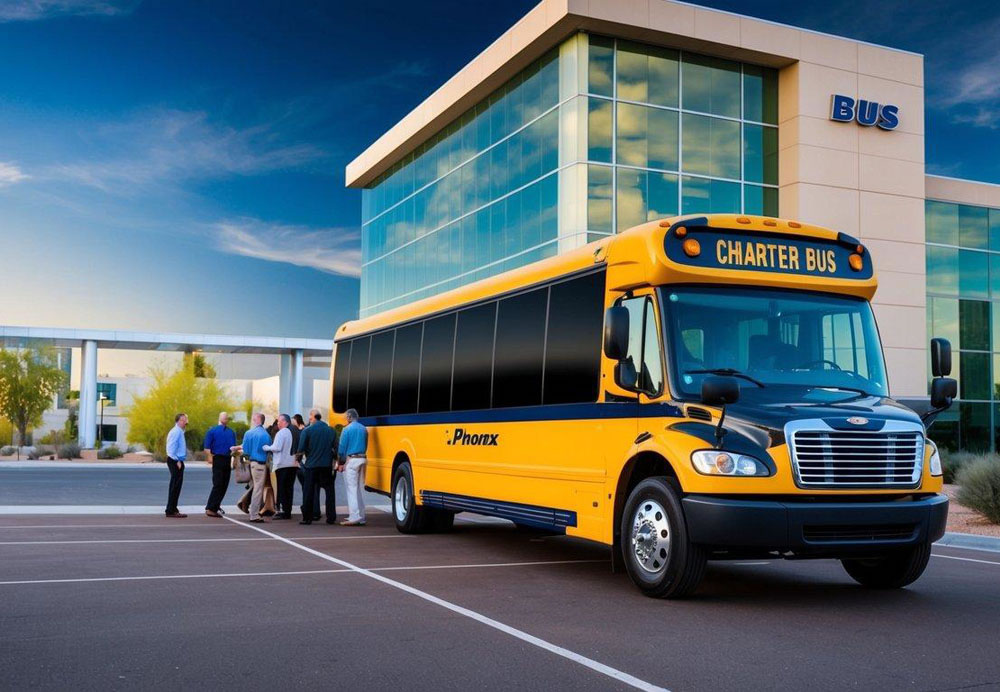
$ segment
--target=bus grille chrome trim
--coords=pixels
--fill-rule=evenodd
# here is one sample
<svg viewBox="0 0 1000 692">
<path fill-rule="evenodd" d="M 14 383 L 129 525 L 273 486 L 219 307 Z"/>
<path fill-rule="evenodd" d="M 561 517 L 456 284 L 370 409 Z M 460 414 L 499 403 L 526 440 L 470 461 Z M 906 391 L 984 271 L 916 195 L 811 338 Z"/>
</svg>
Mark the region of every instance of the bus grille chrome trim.
<svg viewBox="0 0 1000 692">
<path fill-rule="evenodd" d="M 919 484 L 923 467 L 924 445 L 924 430 L 916 424 L 899 421 L 887 421 L 881 430 L 857 430 L 835 429 L 822 420 L 793 421 L 785 427 L 796 485 L 803 488 L 913 488 Z"/>
</svg>

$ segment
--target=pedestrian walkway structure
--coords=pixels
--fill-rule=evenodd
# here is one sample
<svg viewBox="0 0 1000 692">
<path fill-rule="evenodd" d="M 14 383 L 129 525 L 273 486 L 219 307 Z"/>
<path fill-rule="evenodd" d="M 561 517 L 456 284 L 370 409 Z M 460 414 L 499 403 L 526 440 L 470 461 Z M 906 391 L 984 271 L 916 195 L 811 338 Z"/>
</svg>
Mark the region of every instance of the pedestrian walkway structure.
<svg viewBox="0 0 1000 692">
<path fill-rule="evenodd" d="M 0 344 L 7 346 L 18 346 L 37 341 L 62 348 L 81 348 L 81 375 L 79 419 L 80 445 L 86 449 L 95 446 L 97 422 L 97 355 L 99 349 L 142 350 L 165 352 L 198 352 L 232 354 L 274 354 L 280 356 L 280 388 L 289 410 L 300 408 L 303 400 L 303 365 L 305 357 L 330 357 L 333 341 L 324 339 L 177 333 L 164 333 L 110 330 L 0 326 Z"/>
</svg>

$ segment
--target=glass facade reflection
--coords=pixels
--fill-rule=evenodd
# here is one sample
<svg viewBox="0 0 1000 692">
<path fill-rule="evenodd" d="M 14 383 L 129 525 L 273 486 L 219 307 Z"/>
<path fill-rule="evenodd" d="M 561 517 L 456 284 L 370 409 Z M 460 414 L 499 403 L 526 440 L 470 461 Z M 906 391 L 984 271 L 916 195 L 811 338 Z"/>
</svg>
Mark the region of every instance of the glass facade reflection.
<svg viewBox="0 0 1000 692">
<path fill-rule="evenodd" d="M 926 204 L 927 274 L 927 297 L 928 329 L 931 335 L 950 339 L 953 349 L 953 376 L 958 380 L 960 402 L 937 420 L 930 430 L 931 437 L 947 448 L 979 451 L 1000 449 L 996 426 L 1000 425 L 1000 209 L 928 200 Z"/>
<path fill-rule="evenodd" d="M 680 213 L 737 212 L 777 215 L 777 74 L 775 70 L 614 39 L 578 34 L 525 69 L 363 190 L 361 317 L 425 297 L 540 259 L 646 221 Z"/>
</svg>

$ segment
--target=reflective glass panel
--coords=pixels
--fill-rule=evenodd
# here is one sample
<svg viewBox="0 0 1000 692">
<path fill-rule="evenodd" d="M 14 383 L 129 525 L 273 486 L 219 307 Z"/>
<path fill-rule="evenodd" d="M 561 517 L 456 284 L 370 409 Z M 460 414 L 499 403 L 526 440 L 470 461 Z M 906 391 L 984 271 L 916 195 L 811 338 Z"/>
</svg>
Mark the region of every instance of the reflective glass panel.
<svg viewBox="0 0 1000 692">
<path fill-rule="evenodd" d="M 958 205 L 950 203 L 927 200 L 926 205 L 926 237 L 928 242 L 940 243 L 954 245 L 959 245 L 958 216 Z"/>
<path fill-rule="evenodd" d="M 990 303 L 982 301 L 966 300 L 961 300 L 959 307 L 959 317 L 961 348 L 965 350 L 980 350 L 985 351 L 990 349 Z"/>
<path fill-rule="evenodd" d="M 614 229 L 612 216 L 613 182 L 613 169 L 605 166 L 589 165 L 587 169 L 587 226 L 588 230 L 612 233 Z"/>
<path fill-rule="evenodd" d="M 990 366 L 991 355 L 984 353 L 963 352 L 961 355 L 960 386 L 962 400 L 989 400 L 991 387 Z"/>
<path fill-rule="evenodd" d="M 677 107 L 678 99 L 678 56 L 677 51 L 620 40 L 618 44 L 617 65 L 617 99 Z"/>
<path fill-rule="evenodd" d="M 959 208 L 959 246 L 968 248 L 986 249 L 988 245 L 989 227 L 988 208 L 962 205 Z"/>
<path fill-rule="evenodd" d="M 613 74 L 614 56 L 614 40 L 606 37 L 591 35 L 589 39 L 588 58 L 588 93 L 611 97 L 614 92 Z"/>
<path fill-rule="evenodd" d="M 963 250 L 959 250 L 959 292 L 961 296 L 987 298 L 989 293 L 988 288 L 988 257 L 986 253 Z"/>
<path fill-rule="evenodd" d="M 992 435 L 990 416 L 991 405 L 986 403 L 963 403 L 959 404 L 961 445 L 963 450 L 974 452 L 989 451 Z"/>
<path fill-rule="evenodd" d="M 678 117 L 677 112 L 626 103 L 619 103 L 617 107 L 617 163 L 634 166 L 670 170 L 677 170 L 678 159 L 677 144 Z"/>
<path fill-rule="evenodd" d="M 740 126 L 739 122 L 686 113 L 682 117 L 682 170 L 686 172 L 722 178 L 740 179 L 741 146 L 740 141 Z"/>
<path fill-rule="evenodd" d="M 619 232 L 654 219 L 675 215 L 677 211 L 677 175 L 633 169 L 618 168 L 617 220 Z"/>
<path fill-rule="evenodd" d="M 739 63 L 722 59 L 685 53 L 682 62 L 682 109 L 736 118 L 740 118 L 740 67 Z"/>
<path fill-rule="evenodd" d="M 760 215 L 778 217 L 778 189 L 774 188 L 768 188 L 756 185 L 744 185 L 744 194 L 743 209 L 744 213 L 749 214 Z"/>
<path fill-rule="evenodd" d="M 740 185 L 736 183 L 684 176 L 682 176 L 682 214 L 705 213 L 740 213 Z"/>
<path fill-rule="evenodd" d="M 587 142 L 588 150 L 587 157 L 589 161 L 612 162 L 613 117 L 614 105 L 610 100 L 592 98 L 588 100 L 588 138 Z"/>
<path fill-rule="evenodd" d="M 743 69 L 744 99 L 744 120 L 777 124 L 778 117 L 777 110 L 777 100 L 778 75 L 776 70 L 769 68 L 744 64 Z"/>
<path fill-rule="evenodd" d="M 926 261 L 927 265 L 926 278 L 927 292 L 938 293 L 957 295 L 958 291 L 958 253 L 956 249 L 932 246 L 927 246 L 926 251 Z"/>
<path fill-rule="evenodd" d="M 744 180 L 777 185 L 778 181 L 778 132 L 776 128 L 764 127 L 758 125 L 744 124 L 743 150 L 744 160 Z"/>
</svg>

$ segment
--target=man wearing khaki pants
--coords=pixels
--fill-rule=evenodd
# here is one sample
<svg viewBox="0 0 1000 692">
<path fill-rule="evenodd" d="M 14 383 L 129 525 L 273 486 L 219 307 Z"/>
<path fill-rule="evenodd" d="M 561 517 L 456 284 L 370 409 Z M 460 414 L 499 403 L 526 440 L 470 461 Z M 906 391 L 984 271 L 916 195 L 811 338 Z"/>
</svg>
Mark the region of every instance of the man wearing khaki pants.
<svg viewBox="0 0 1000 692">
<path fill-rule="evenodd" d="M 342 432 L 338 452 L 339 462 L 338 471 L 346 472 L 345 481 L 348 502 L 349 516 L 347 520 L 339 523 L 345 526 L 362 526 L 366 524 L 364 496 L 367 442 L 368 444 L 368 431 L 359 421 L 358 412 L 353 408 L 346 411 L 347 425 Z"/>
<path fill-rule="evenodd" d="M 240 449 L 249 459 L 253 487 L 249 512 L 251 522 L 258 523 L 265 521 L 260 512 L 263 502 L 264 486 L 267 480 L 267 453 L 263 448 L 271 443 L 271 438 L 263 426 L 264 416 L 260 413 L 254 413 L 252 417 L 253 427 L 244 434 Z"/>
</svg>

